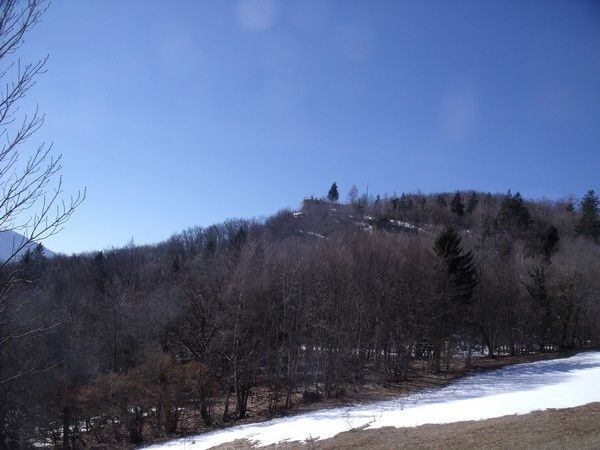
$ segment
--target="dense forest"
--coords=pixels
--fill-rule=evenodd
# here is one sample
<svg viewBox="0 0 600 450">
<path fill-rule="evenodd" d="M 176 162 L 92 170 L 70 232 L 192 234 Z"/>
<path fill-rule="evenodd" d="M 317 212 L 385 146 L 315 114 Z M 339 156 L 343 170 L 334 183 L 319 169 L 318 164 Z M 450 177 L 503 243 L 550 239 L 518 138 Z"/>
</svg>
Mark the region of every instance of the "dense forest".
<svg viewBox="0 0 600 450">
<path fill-rule="evenodd" d="M 154 439 L 220 426 L 255 414 L 249 405 L 259 397 L 271 415 L 290 409 L 295 402 L 315 402 L 325 398 L 341 397 L 373 378 L 401 382 L 411 375 L 407 368 L 417 359 L 428 372 L 445 372 L 452 361 L 461 360 L 467 367 L 475 354 L 493 358 L 501 354 L 524 354 L 597 347 L 600 337 L 600 224 L 598 196 L 591 190 L 579 201 L 529 201 L 516 194 L 495 195 L 469 191 L 434 195 L 408 194 L 391 197 L 370 197 L 353 188 L 342 204 L 335 183 L 325 199 L 306 199 L 298 211 L 284 210 L 264 220 L 233 220 L 206 228 L 192 228 L 157 245 L 125 247 L 101 252 L 46 258 L 41 251 L 30 251 L 19 260 L 1 267 L 3 293 L 0 308 L 0 448 L 24 448 L 43 443 L 66 449 L 100 446 L 139 445 Z"/>
</svg>

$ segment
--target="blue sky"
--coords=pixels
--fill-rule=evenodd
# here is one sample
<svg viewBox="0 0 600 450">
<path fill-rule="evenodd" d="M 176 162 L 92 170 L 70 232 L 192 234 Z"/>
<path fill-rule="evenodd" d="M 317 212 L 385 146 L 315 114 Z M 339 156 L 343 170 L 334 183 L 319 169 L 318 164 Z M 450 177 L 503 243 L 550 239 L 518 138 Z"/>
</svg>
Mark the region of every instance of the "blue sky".
<svg viewBox="0 0 600 450">
<path fill-rule="evenodd" d="M 557 198 L 600 187 L 600 5 L 592 2 L 547 2 L 253 1 L 60 1 L 54 1 L 41 24 L 29 34 L 19 56 L 26 60 L 50 54 L 48 68 L 27 101 L 38 102 L 48 121 L 35 138 L 54 142 L 56 151 L 63 154 L 66 194 L 87 186 L 87 200 L 63 232 L 47 241 L 47 247 L 64 253 L 123 245 L 133 237 L 136 243 L 157 242 L 189 226 L 211 224 L 232 217 L 260 217 L 298 204 L 304 196 L 324 194 L 335 179 L 344 195 L 353 184 L 372 193 L 468 189 L 501 192 L 511 188 L 531 197 Z"/>
</svg>

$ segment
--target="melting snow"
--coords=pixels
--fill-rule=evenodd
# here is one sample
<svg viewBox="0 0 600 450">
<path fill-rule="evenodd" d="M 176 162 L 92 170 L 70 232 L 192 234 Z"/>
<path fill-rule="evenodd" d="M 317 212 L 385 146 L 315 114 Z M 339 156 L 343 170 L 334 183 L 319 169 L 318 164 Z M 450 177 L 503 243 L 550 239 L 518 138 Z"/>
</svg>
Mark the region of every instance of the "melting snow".
<svg viewBox="0 0 600 450">
<path fill-rule="evenodd" d="M 394 400 L 362 405 L 336 408 L 306 413 L 290 417 L 276 419 L 261 423 L 242 425 L 169 442 L 152 448 L 171 449 L 203 449 L 244 438 L 254 442 L 258 445 L 267 445 L 285 441 L 303 441 L 309 439 L 324 439 L 356 427 L 378 428 L 386 426 L 402 427 L 422 425 L 428 423 L 446 423 L 459 421 L 484 419 L 513 414 L 522 414 L 541 409 L 574 407 L 600 400 L 600 352 L 587 352 L 568 358 L 515 365 L 466 377 L 443 388 L 414 394 Z"/>
<path fill-rule="evenodd" d="M 301 233 L 309 235 L 320 238 L 324 238 L 326 237 L 322 235 L 311 231 L 306 231 L 297 229 L 294 231 Z"/>
<path fill-rule="evenodd" d="M 400 221 L 401 220 L 390 219 L 390 222 L 395 225 L 398 226 L 416 230 L 420 231 L 424 231 L 423 230 L 415 225 L 408 222 Z"/>
</svg>

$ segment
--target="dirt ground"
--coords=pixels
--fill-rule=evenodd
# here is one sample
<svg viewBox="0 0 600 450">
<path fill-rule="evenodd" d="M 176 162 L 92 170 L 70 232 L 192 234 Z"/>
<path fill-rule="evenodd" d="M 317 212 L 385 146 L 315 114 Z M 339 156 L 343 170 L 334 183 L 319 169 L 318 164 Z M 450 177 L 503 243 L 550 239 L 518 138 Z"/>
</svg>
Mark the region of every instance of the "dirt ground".
<svg viewBox="0 0 600 450">
<path fill-rule="evenodd" d="M 600 403 L 592 403 L 584 406 L 566 409 L 539 411 L 524 415 L 516 415 L 480 421 L 461 422 L 441 425 L 429 425 L 407 428 L 395 428 L 389 427 L 372 430 L 356 430 L 345 432 L 326 440 L 311 442 L 307 444 L 289 443 L 266 447 L 270 449 L 317 449 L 321 450 L 344 449 L 397 449 L 401 448 L 416 449 L 600 449 Z M 221 450 L 252 448 L 247 442 L 237 442 L 216 447 Z"/>
</svg>

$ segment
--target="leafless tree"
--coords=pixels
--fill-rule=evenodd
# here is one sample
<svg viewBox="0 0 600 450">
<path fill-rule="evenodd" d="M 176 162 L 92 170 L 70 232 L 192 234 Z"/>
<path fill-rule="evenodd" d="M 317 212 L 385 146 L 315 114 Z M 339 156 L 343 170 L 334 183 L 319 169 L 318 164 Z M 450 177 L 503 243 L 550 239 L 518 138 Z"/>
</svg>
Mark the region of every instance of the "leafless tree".
<svg viewBox="0 0 600 450">
<path fill-rule="evenodd" d="M 40 242 L 60 231 L 84 199 L 85 191 L 79 192 L 65 200 L 63 196 L 61 169 L 61 156 L 54 153 L 51 144 L 42 143 L 30 147 L 31 139 L 44 123 L 44 115 L 40 113 L 37 107 L 31 112 L 21 112 L 20 107 L 35 85 L 39 76 L 44 73 L 48 57 L 43 57 L 37 61 L 23 63 L 17 55 L 26 35 L 39 22 L 47 7 L 45 0 L 1 0 L 0 6 L 0 234 L 14 231 L 23 236 L 14 238 L 11 253 L 0 262 L 0 394 L 0 447 L 16 445 L 13 441 L 18 439 L 4 425 L 9 408 L 16 407 L 9 402 L 10 394 L 18 390 L 14 385 L 20 377 L 45 369 L 44 365 L 34 352 L 18 356 L 27 349 L 32 349 L 31 341 L 57 325 L 56 321 L 51 322 L 38 308 L 34 308 L 32 297 L 20 296 L 20 303 L 9 308 L 7 304 L 10 291 L 19 280 L 19 265 L 15 263 L 24 250 L 34 242 Z"/>
<path fill-rule="evenodd" d="M 28 146 L 32 137 L 44 124 L 44 115 L 37 109 L 29 113 L 20 111 L 20 104 L 35 86 L 38 78 L 46 70 L 48 55 L 34 62 L 23 63 L 16 55 L 24 40 L 25 35 L 39 22 L 47 7 L 46 0 L 2 0 L 0 4 L 0 79 L 4 87 L 0 92 L 0 232 L 11 230 L 17 231 L 26 238 L 15 242 L 10 256 L 0 263 L 0 267 L 7 265 L 32 241 L 39 242 L 60 231 L 84 198 L 85 192 L 79 192 L 65 200 L 62 196 L 61 155 L 54 154 L 51 144 L 42 143 L 33 148 Z"/>
</svg>

